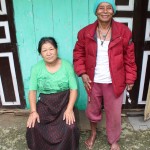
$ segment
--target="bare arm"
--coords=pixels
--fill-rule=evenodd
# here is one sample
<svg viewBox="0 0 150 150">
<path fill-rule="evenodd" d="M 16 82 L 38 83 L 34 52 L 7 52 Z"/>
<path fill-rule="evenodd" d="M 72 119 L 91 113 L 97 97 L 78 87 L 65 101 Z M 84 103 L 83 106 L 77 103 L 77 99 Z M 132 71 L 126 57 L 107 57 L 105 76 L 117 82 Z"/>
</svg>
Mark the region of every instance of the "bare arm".
<svg viewBox="0 0 150 150">
<path fill-rule="evenodd" d="M 34 127 L 36 120 L 39 122 L 40 122 L 39 116 L 36 110 L 36 91 L 29 91 L 29 95 L 30 109 L 31 110 L 27 123 L 27 127 L 32 128 L 30 127 Z"/>
<path fill-rule="evenodd" d="M 30 108 L 31 112 L 36 111 L 36 91 L 29 91 L 29 96 Z"/>
<path fill-rule="evenodd" d="M 69 101 L 66 111 L 65 111 L 63 116 L 63 120 L 66 120 L 66 124 L 72 125 L 70 124 L 73 124 L 75 121 L 75 116 L 73 110 L 75 102 L 77 98 L 77 90 L 70 90 L 70 94 Z"/>
</svg>

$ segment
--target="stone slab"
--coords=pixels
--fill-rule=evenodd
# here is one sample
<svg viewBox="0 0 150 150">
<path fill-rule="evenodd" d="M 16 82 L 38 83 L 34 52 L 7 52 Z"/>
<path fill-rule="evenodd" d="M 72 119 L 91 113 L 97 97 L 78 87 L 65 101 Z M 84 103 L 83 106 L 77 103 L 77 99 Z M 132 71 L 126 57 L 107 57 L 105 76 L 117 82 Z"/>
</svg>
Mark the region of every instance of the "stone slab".
<svg viewBox="0 0 150 150">
<path fill-rule="evenodd" d="M 142 116 L 138 116 L 136 117 L 128 117 L 130 125 L 131 124 L 133 128 L 133 129 L 137 131 L 138 130 L 145 130 L 150 129 L 150 120 L 146 121 L 144 121 L 144 117 Z"/>
</svg>

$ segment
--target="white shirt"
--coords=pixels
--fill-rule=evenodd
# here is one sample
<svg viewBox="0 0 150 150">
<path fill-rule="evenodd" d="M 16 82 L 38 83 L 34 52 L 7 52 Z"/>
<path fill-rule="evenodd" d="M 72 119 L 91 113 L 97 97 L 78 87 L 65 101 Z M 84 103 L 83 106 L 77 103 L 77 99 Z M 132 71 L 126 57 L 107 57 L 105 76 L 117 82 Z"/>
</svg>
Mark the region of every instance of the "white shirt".
<svg viewBox="0 0 150 150">
<path fill-rule="evenodd" d="M 110 74 L 109 65 L 108 50 L 108 46 L 110 41 L 104 41 L 102 46 L 101 44 L 101 40 L 99 38 L 97 39 L 98 43 L 97 52 L 96 65 L 95 69 L 94 82 L 99 83 L 112 83 L 111 75 Z"/>
</svg>

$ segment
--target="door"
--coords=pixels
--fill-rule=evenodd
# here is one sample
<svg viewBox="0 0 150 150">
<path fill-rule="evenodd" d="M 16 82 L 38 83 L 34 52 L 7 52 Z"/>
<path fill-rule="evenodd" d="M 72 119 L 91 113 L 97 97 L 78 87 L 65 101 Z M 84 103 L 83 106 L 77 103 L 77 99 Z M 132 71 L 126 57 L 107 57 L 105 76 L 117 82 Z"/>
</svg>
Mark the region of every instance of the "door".
<svg viewBox="0 0 150 150">
<path fill-rule="evenodd" d="M 13 17 L 13 9 L 12 0 L 0 0 L 0 108 L 24 108 L 25 106 L 24 94 L 22 78 L 17 49 L 16 35 Z"/>
<path fill-rule="evenodd" d="M 142 16 L 143 28 L 141 37 L 143 40 L 142 47 L 141 45 L 142 49 L 142 50 L 140 54 L 138 54 L 142 56 L 141 71 L 139 86 L 140 87 L 139 89 L 138 104 L 145 104 L 146 99 L 148 94 L 149 83 L 150 79 L 150 0 L 145 0 L 143 3 L 143 12 Z"/>
<path fill-rule="evenodd" d="M 137 79 L 134 86 L 133 90 L 130 92 L 130 96 L 132 100 L 132 103 L 130 104 L 127 99 L 125 90 L 124 95 L 123 108 L 128 108 L 126 109 L 133 108 L 131 109 L 143 108 L 145 107 L 146 99 L 148 91 L 148 86 L 150 78 L 150 0 L 116 0 L 117 10 L 117 14 L 115 15 L 115 19 L 116 21 L 124 23 L 129 27 L 133 34 L 133 41 L 135 45 L 135 53 L 137 68 Z"/>
</svg>

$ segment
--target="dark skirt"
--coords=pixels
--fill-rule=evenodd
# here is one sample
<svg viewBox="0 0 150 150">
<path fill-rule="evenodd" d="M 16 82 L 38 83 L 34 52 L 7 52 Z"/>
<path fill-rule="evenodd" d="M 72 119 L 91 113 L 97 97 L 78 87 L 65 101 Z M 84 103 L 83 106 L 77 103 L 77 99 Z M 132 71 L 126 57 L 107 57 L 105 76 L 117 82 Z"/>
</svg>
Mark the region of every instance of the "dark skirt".
<svg viewBox="0 0 150 150">
<path fill-rule="evenodd" d="M 79 148 L 79 130 L 76 125 L 76 123 L 75 123 L 71 125 L 67 125 L 65 121 L 63 119 L 63 115 L 66 109 L 69 99 L 70 92 L 69 90 L 58 93 L 52 94 L 40 94 L 40 99 L 37 103 L 37 111 L 40 117 L 40 123 L 36 123 L 34 128 L 27 128 L 26 136 L 28 147 L 32 150 L 78 150 Z"/>
</svg>

